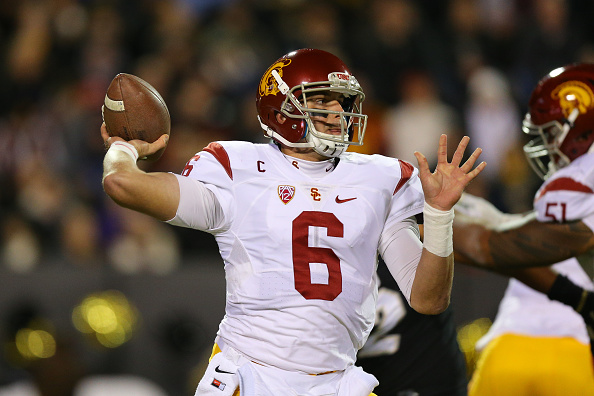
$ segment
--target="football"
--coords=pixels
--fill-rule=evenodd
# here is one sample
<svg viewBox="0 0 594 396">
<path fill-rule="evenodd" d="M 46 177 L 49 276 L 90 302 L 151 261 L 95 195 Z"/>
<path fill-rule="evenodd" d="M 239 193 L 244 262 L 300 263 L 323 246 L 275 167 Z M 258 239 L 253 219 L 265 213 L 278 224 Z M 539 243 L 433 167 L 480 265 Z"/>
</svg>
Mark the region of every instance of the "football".
<svg viewBox="0 0 594 396">
<path fill-rule="evenodd" d="M 157 90 L 144 80 L 131 74 L 119 73 L 111 82 L 107 90 L 102 109 L 103 120 L 110 136 L 118 136 L 127 141 L 137 139 L 152 143 L 165 133 L 170 134 L 171 121 L 169 112 L 165 102 Z M 152 161 L 157 159 L 163 154 L 164 148 L 145 159 Z"/>
</svg>

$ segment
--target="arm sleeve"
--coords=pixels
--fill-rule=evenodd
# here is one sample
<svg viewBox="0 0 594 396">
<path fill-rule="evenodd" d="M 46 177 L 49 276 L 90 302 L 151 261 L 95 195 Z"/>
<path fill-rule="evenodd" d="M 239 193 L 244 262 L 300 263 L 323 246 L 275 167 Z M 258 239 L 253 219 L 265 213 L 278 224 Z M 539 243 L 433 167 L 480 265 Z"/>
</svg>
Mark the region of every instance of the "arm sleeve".
<svg viewBox="0 0 594 396">
<path fill-rule="evenodd" d="M 410 305 L 410 297 L 412 286 L 416 273 L 416 269 L 422 253 L 422 243 L 420 239 L 420 234 L 417 223 L 413 215 L 389 226 L 384 229 L 380 238 L 379 251 L 387 267 Z"/>
<path fill-rule="evenodd" d="M 211 232 L 220 228 L 224 222 L 224 214 L 220 204 L 214 193 L 210 190 L 200 181 L 179 175 L 175 175 L 178 179 L 180 190 L 180 200 L 176 215 L 173 219 L 167 221 L 167 223 L 178 226 L 196 229 L 204 231 Z"/>
</svg>

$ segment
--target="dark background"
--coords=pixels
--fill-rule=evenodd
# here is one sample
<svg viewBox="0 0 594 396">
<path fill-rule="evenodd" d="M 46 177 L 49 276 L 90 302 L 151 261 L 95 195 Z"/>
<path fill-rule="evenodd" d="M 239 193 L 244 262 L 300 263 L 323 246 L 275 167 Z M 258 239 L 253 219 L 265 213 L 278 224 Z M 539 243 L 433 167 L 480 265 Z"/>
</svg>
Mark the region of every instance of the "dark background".
<svg viewBox="0 0 594 396">
<path fill-rule="evenodd" d="M 350 66 L 368 95 L 363 110 L 371 116 L 363 151 L 410 159 L 413 149 L 434 148 L 436 134 L 447 133 L 454 141 L 464 134 L 471 135 L 471 145 L 482 145 L 489 169 L 468 190 L 489 199 L 503 210 L 516 213 L 530 208 L 533 195 L 540 182 L 528 168 L 521 149 L 526 140 L 519 128 L 531 91 L 538 80 L 554 68 L 573 62 L 594 60 L 594 3 L 575 0 L 446 0 L 442 1 L 370 0 L 171 0 L 3 0 L 0 4 L 0 319 L 0 338 L 6 351 L 11 340 L 15 312 L 25 311 L 46 318 L 58 332 L 80 346 L 82 357 L 93 373 L 134 374 L 154 381 L 171 395 L 192 394 L 224 310 L 224 272 L 213 237 L 199 232 L 175 228 L 116 207 L 103 193 L 101 185 L 103 145 L 99 135 L 102 101 L 111 79 L 120 71 L 137 75 L 151 83 L 167 101 L 172 119 L 171 141 L 165 155 L 156 163 L 142 165 L 147 170 L 181 172 L 187 159 L 211 141 L 236 139 L 263 141 L 255 115 L 254 95 L 260 76 L 278 57 L 296 48 L 313 47 L 334 52 Z M 130 341 L 112 350 L 93 344 L 72 326 L 72 309 L 90 294 L 106 290 L 120 290 L 137 309 L 140 320 Z M 505 278 L 457 265 L 452 303 L 458 327 L 480 318 L 493 318 L 506 283 Z M 26 378 L 28 374 L 5 353 L 0 359 L 0 385 Z"/>
</svg>

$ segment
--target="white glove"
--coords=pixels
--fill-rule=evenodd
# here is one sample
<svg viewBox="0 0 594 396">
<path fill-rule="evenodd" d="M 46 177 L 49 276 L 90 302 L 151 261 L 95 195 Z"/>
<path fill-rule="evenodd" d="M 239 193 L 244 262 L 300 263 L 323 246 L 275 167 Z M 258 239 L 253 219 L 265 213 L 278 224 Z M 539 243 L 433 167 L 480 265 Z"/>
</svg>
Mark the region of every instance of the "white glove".
<svg viewBox="0 0 594 396">
<path fill-rule="evenodd" d="M 463 193 L 458 203 L 454 206 L 455 214 L 454 222 L 465 224 L 478 224 L 490 229 L 498 231 L 503 231 L 511 228 L 515 228 L 529 221 L 533 220 L 536 216 L 536 212 L 530 212 L 523 214 L 511 214 L 503 213 L 492 204 L 486 200 L 480 197 L 474 196 L 468 193 Z"/>
</svg>

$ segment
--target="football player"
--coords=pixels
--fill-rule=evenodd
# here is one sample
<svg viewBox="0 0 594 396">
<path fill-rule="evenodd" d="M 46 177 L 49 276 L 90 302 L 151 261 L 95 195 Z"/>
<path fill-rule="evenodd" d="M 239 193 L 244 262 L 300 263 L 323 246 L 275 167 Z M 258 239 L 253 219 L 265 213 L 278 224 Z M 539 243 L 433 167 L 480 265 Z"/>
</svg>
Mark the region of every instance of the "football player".
<svg viewBox="0 0 594 396">
<path fill-rule="evenodd" d="M 533 168 L 544 181 L 534 197 L 534 211 L 524 215 L 504 215 L 480 198 L 465 195 L 456 208 L 459 212 L 454 230 L 454 241 L 458 261 L 503 272 L 524 282 L 512 278 L 501 302 L 495 321 L 489 332 L 476 346 L 483 349 L 469 389 L 470 396 L 513 395 L 594 395 L 594 375 L 587 328 L 594 323 L 593 285 L 594 259 L 594 64 L 573 64 L 553 70 L 539 82 L 532 94 L 522 130 L 534 138 L 524 146 L 526 156 Z M 547 268 L 522 268 L 552 265 L 555 272 Z M 549 295 L 536 292 L 525 284 Z"/>
<path fill-rule="evenodd" d="M 375 317 L 377 251 L 382 254 L 408 302 L 416 311 L 427 314 L 441 313 L 449 304 L 453 270 L 452 228 L 453 208 L 467 184 L 485 168 L 484 162 L 474 167 L 481 150 L 476 149 L 465 163 L 461 163 L 469 138 L 463 138 L 449 163 L 447 157 L 447 137 L 443 135 L 438 144 L 439 162 L 433 174 L 423 154 L 416 153 L 419 169 L 398 159 L 345 152 L 348 145 L 362 145 L 367 119 L 362 110 L 364 94 L 356 78 L 339 58 L 322 50 L 300 49 L 278 59 L 265 72 L 257 89 L 258 120 L 271 144 L 258 144 L 236 141 L 213 142 L 189 160 L 181 174 L 142 172 L 135 161 L 166 146 L 166 135 L 152 143 L 109 138 L 103 125 L 102 136 L 109 149 L 104 159 L 104 190 L 116 203 L 178 226 L 189 227 L 215 235 L 226 271 L 226 313 L 219 327 L 211 360 L 195 394 L 227 396 L 241 391 L 241 395 L 369 395 L 377 384 L 376 378 L 354 365 L 357 352 L 368 337 Z M 420 241 L 415 215 L 424 214 L 424 242 Z"/>
<path fill-rule="evenodd" d="M 380 261 L 378 269 L 380 283 L 374 328 L 363 348 L 359 351 L 357 364 L 378 378 L 379 384 L 375 391 L 378 395 L 385 396 L 466 396 L 468 383 L 465 358 L 459 346 L 451 306 L 438 315 L 423 315 L 413 310 L 407 303 L 405 298 L 384 263 Z"/>
</svg>

